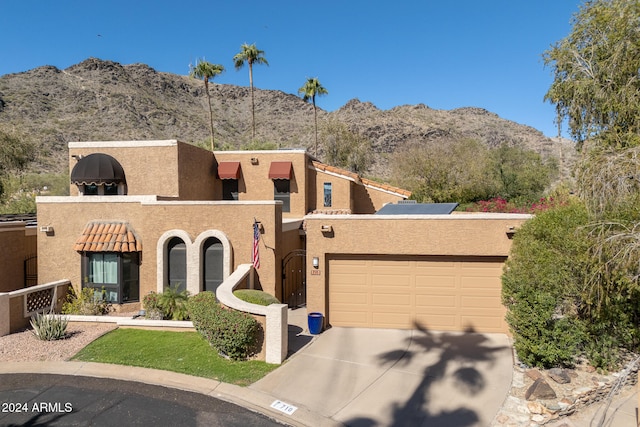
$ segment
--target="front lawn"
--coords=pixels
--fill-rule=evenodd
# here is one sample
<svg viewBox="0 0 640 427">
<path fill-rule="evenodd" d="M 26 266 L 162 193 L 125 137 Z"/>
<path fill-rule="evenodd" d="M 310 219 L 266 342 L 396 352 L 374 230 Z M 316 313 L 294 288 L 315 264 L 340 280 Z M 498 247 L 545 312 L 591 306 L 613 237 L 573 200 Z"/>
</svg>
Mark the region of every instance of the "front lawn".
<svg viewBox="0 0 640 427">
<path fill-rule="evenodd" d="M 216 352 L 198 332 L 177 332 L 130 329 L 116 329 L 93 342 L 76 354 L 72 360 L 107 363 L 144 367 L 170 371 L 219 380 L 228 383 L 244 386 L 248 385 L 260 379 L 279 366 L 259 361 L 232 361 L 219 356 Z"/>
</svg>

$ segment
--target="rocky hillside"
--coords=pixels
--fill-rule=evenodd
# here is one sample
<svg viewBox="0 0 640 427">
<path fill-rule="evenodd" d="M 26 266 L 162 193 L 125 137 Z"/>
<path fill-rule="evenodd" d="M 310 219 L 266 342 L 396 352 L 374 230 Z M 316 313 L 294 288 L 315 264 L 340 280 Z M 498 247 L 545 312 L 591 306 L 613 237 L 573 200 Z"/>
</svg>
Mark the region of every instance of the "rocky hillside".
<svg viewBox="0 0 640 427">
<path fill-rule="evenodd" d="M 175 139 L 195 143 L 207 141 L 209 137 L 206 97 L 203 83 L 187 76 L 158 72 L 144 64 L 123 65 L 110 61 L 91 58 L 63 70 L 48 65 L 21 73 L 0 76 L 0 124 L 15 127 L 39 143 L 41 155 L 37 166 L 40 170 L 66 171 L 66 143 L 70 141 L 148 139 Z M 432 109 L 424 105 L 399 106 L 389 110 L 380 110 L 372 104 L 354 99 L 335 112 L 318 111 L 319 121 L 335 119 L 346 123 L 352 131 L 360 132 L 371 139 L 376 154 L 370 174 L 382 177 L 386 176 L 386 155 L 408 143 L 435 139 L 472 138 L 493 146 L 505 142 L 521 142 L 545 156 L 553 156 L 567 163 L 572 162 L 574 150 L 570 141 L 549 139 L 536 129 L 509 121 L 481 108 L 462 108 L 449 111 Z M 294 95 L 272 90 L 255 90 L 257 140 L 276 143 L 281 147 L 307 148 L 313 145 L 313 107 Z M 216 144 L 224 144 L 228 147 L 240 147 L 251 140 L 251 101 L 249 87 L 210 84 L 216 133 Z"/>
</svg>

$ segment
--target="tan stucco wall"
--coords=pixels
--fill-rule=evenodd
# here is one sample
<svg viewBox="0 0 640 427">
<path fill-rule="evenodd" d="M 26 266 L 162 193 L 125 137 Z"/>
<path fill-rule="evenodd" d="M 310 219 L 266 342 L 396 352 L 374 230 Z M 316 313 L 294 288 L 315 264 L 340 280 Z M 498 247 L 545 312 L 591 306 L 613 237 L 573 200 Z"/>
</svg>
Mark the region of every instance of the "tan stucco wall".
<svg viewBox="0 0 640 427">
<path fill-rule="evenodd" d="M 312 209 L 331 209 L 335 210 L 340 209 L 345 209 L 353 212 L 352 186 L 354 183 L 350 180 L 346 178 L 326 173 L 322 171 L 311 171 L 315 177 L 315 188 L 311 189 L 314 193 L 310 196 L 314 197 L 315 205 Z M 332 184 L 332 204 L 328 207 L 324 207 L 324 183 L 328 182 Z"/>
<path fill-rule="evenodd" d="M 163 234 L 171 229 L 187 235 L 191 243 L 208 230 L 217 230 L 228 238 L 232 250 L 231 271 L 239 264 L 251 262 L 253 243 L 253 226 L 254 218 L 263 224 L 264 230 L 260 247 L 261 267 L 257 272 L 260 284 L 265 291 L 275 295 L 280 291 L 281 281 L 280 273 L 282 237 L 280 205 L 274 202 L 203 202 L 157 201 L 152 197 L 147 197 L 145 201 L 137 197 L 95 196 L 91 197 L 38 197 L 38 222 L 53 226 L 55 232 L 51 235 L 38 233 L 38 263 L 41 283 L 68 278 L 76 288 L 80 285 L 81 276 L 81 255 L 72 249 L 87 223 L 94 220 L 117 221 L 128 221 L 142 242 L 142 257 L 140 269 L 140 297 L 151 291 L 157 291 L 158 242 Z"/>
<path fill-rule="evenodd" d="M 368 214 L 372 214 L 379 210 L 387 203 L 397 203 L 397 201 L 406 199 L 405 197 L 369 186 L 353 183 L 352 186 L 354 213 Z"/>
<path fill-rule="evenodd" d="M 23 288 L 25 283 L 24 270 L 24 259 L 32 255 L 36 255 L 37 251 L 36 229 L 32 227 L 27 228 L 23 222 L 9 222 L 0 224 L 0 292 L 7 292 Z"/>
<path fill-rule="evenodd" d="M 178 148 L 179 192 L 181 200 L 214 200 L 216 193 L 216 185 L 221 186 L 216 175 L 216 165 L 214 156 L 212 152 L 186 143 L 178 142 Z"/>
<path fill-rule="evenodd" d="M 512 227 L 517 228 L 532 216 L 517 214 L 471 214 L 467 215 L 402 216 L 398 215 L 310 215 L 305 218 L 305 225 L 307 236 L 307 311 L 326 312 L 328 279 L 326 276 L 327 260 L 330 255 L 345 254 L 363 255 L 365 259 L 367 254 L 390 255 L 434 255 L 506 257 L 509 253 L 512 242 L 507 233 Z M 312 274 L 311 260 L 314 256 L 320 259 L 319 275 Z M 324 234 L 321 230 L 321 226 L 332 226 L 333 232 Z"/>
<path fill-rule="evenodd" d="M 73 155 L 86 156 L 93 153 L 102 153 L 112 156 L 121 164 L 124 170 L 128 188 L 128 195 L 145 195 L 152 194 L 173 197 L 179 197 L 178 152 L 178 141 L 109 141 L 107 142 L 85 142 L 69 143 L 69 175 L 77 162 Z M 70 184 L 70 196 L 78 195 L 77 185 Z"/>
<path fill-rule="evenodd" d="M 300 218 L 307 213 L 305 196 L 307 183 L 307 157 L 304 151 L 298 150 L 269 150 L 248 152 L 242 151 L 216 151 L 215 155 L 218 162 L 229 161 L 239 161 L 241 165 L 241 176 L 239 180 L 239 200 L 274 200 L 274 183 L 268 177 L 271 161 L 292 161 L 292 172 L 290 186 L 290 212 L 283 212 L 283 218 Z M 257 164 L 252 164 L 251 158 L 257 159 Z"/>
</svg>

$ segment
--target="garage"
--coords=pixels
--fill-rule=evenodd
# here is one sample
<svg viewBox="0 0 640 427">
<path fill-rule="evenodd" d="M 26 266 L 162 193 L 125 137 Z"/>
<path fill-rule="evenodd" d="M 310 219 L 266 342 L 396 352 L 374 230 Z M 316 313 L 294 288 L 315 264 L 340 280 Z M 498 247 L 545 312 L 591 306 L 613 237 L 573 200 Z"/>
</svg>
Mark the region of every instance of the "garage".
<svg viewBox="0 0 640 427">
<path fill-rule="evenodd" d="M 469 257 L 457 256 L 444 256 L 328 255 L 328 305 L 327 322 L 333 326 L 377 328 L 425 328 L 430 330 L 491 332 L 504 333 L 508 330 L 504 317 L 506 312 L 501 303 L 501 274 L 506 257 L 486 256 Z"/>
</svg>

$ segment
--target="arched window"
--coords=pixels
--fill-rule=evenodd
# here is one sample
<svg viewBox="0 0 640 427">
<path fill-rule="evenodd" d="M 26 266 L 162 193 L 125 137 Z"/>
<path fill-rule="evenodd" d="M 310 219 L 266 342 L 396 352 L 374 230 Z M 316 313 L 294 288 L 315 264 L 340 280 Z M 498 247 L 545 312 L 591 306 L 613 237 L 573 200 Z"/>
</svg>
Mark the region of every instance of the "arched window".
<svg viewBox="0 0 640 427">
<path fill-rule="evenodd" d="M 202 264 L 203 269 L 202 276 L 202 290 L 207 291 L 215 292 L 217 288 L 223 281 L 223 257 L 224 253 L 222 241 L 214 237 L 208 237 L 203 245 Z"/>
<path fill-rule="evenodd" d="M 169 280 L 164 284 L 165 288 L 169 286 L 173 287 L 177 287 L 178 291 L 182 291 L 186 290 L 187 282 L 187 273 L 186 244 L 181 238 L 173 237 L 170 240 L 167 246 L 168 256 L 168 262 L 166 265 L 167 270 L 165 276 Z"/>
</svg>

